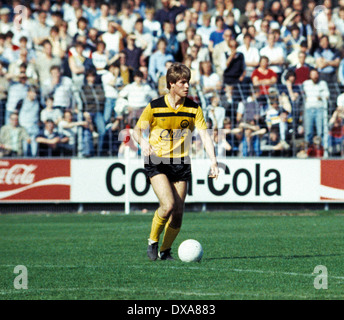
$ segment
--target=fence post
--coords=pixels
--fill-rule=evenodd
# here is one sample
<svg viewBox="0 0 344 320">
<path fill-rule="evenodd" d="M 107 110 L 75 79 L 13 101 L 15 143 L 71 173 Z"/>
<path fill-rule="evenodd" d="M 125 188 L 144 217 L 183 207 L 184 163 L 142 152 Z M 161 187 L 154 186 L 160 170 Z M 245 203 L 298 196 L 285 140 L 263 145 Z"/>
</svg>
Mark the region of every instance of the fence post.
<svg viewBox="0 0 344 320">
<path fill-rule="evenodd" d="M 324 125 L 323 140 L 324 154 L 324 158 L 328 158 L 329 154 L 328 153 L 328 116 L 328 103 L 326 99 L 323 99 L 324 103 Z"/>
<path fill-rule="evenodd" d="M 129 164 L 130 160 L 129 159 L 129 152 L 124 152 L 125 166 L 125 213 L 127 216 L 130 212 L 130 196 L 129 198 L 130 183 Z"/>
</svg>

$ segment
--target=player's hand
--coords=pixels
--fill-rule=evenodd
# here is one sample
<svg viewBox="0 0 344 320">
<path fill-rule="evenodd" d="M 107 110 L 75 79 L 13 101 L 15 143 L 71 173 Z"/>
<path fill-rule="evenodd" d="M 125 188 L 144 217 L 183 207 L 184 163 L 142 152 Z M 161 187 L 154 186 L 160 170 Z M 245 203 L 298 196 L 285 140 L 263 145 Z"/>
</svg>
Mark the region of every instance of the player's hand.
<svg viewBox="0 0 344 320">
<path fill-rule="evenodd" d="M 208 176 L 211 178 L 213 178 L 217 179 L 219 174 L 219 170 L 217 162 L 213 162 L 211 165 L 210 171 Z"/>
<path fill-rule="evenodd" d="M 142 140 L 141 143 L 141 148 L 143 152 L 144 156 L 146 156 L 155 155 L 155 150 L 150 144 L 150 143 L 145 140 Z"/>
</svg>

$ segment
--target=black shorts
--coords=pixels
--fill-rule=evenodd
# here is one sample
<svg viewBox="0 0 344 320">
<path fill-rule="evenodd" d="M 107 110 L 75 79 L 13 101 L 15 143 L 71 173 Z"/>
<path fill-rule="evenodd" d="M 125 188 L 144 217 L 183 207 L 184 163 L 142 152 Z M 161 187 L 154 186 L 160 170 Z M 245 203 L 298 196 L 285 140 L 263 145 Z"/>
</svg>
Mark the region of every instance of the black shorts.
<svg viewBox="0 0 344 320">
<path fill-rule="evenodd" d="M 170 182 L 185 181 L 191 181 L 191 164 L 189 156 L 185 158 L 171 159 L 156 157 L 145 157 L 145 163 L 144 165 L 146 172 L 148 178 L 151 178 L 159 174 L 165 174 Z"/>
</svg>

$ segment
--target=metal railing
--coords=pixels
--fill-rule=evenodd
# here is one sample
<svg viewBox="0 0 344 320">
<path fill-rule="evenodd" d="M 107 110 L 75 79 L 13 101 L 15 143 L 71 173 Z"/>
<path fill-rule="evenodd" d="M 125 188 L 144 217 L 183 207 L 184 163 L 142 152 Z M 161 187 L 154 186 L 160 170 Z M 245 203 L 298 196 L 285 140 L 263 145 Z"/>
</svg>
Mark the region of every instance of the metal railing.
<svg viewBox="0 0 344 320">
<path fill-rule="evenodd" d="M 313 142 L 307 140 L 305 134 L 305 102 L 307 98 L 303 89 L 302 85 L 293 86 L 293 90 L 298 94 L 293 99 L 285 84 L 280 84 L 270 87 L 266 93 L 258 93 L 259 89 L 250 84 L 238 84 L 226 90 L 217 91 L 210 94 L 204 94 L 202 87 L 198 85 L 190 90 L 191 96 L 201 105 L 205 117 L 209 125 L 216 126 L 219 132 L 219 140 L 215 141 L 217 147 L 225 140 L 230 145 L 230 149 L 225 148 L 225 152 L 218 156 L 234 157 L 294 157 L 303 158 L 315 156 L 326 158 L 341 157 L 344 153 L 343 138 L 344 132 L 342 119 L 336 122 L 336 131 L 329 125 L 329 121 L 337 107 L 337 98 L 344 90 L 343 86 L 337 83 L 328 83 L 329 97 L 323 101 L 323 110 L 322 121 L 323 131 L 320 136 L 319 152 L 314 155 L 309 152 Z M 1 148 L 2 156 L 69 157 L 123 157 L 125 148 L 130 146 L 120 139 L 121 131 L 134 123 L 128 123 L 126 108 L 120 110 L 114 99 L 110 100 L 105 96 L 93 96 L 85 95 L 84 89 L 75 89 L 68 109 L 72 111 L 72 123 L 79 122 L 76 130 L 69 130 L 69 134 L 73 134 L 74 145 L 66 147 L 66 142 L 62 143 L 62 139 L 52 148 L 38 144 L 38 154 L 22 154 L 15 152 L 7 153 Z M 212 104 L 213 96 L 217 96 L 219 101 L 215 106 L 224 109 L 224 117 L 220 118 L 220 123 L 214 123 L 214 117 Z M 6 112 L 7 100 L 2 100 L 0 104 L 0 131 L 8 122 L 9 113 Z M 272 125 L 266 121 L 275 100 L 280 110 L 274 116 Z M 287 131 L 281 135 L 279 131 L 283 111 L 287 121 Z M 109 121 L 104 120 L 104 110 L 111 104 L 112 113 Z M 54 130 L 62 137 L 66 133 L 56 121 Z M 44 123 L 39 121 L 36 124 L 44 134 Z M 4 136 L 0 134 L 0 144 L 5 145 Z M 21 117 L 19 106 L 16 111 L 19 115 L 19 126 Z M 89 115 L 92 120 L 86 125 L 85 121 Z M 37 102 L 46 101 L 38 95 Z M 140 149 L 138 149 L 135 156 L 140 157 Z M 134 151 L 130 150 L 131 157 L 135 157 Z M 272 130 L 278 136 L 273 139 Z M 318 136 L 316 129 L 314 127 L 314 136 Z M 196 152 L 198 157 L 205 152 Z M 193 145 L 193 156 L 197 146 Z M 97 94 L 104 95 L 100 89 Z M 86 106 L 86 101 L 93 101 Z M 68 108 L 59 108 L 63 111 Z"/>
</svg>

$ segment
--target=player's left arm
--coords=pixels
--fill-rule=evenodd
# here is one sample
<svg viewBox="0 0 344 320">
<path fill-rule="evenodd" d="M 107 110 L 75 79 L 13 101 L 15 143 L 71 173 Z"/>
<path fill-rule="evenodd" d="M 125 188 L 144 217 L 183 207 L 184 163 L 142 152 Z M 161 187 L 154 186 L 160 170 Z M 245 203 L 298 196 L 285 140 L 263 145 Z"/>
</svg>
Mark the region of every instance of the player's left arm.
<svg viewBox="0 0 344 320">
<path fill-rule="evenodd" d="M 207 126 L 204 117 L 203 112 L 201 107 L 199 105 L 195 118 L 195 125 L 198 131 L 205 149 L 207 154 L 211 161 L 211 166 L 210 177 L 218 179 L 219 171 L 213 141 L 210 136 L 207 130 Z"/>
<path fill-rule="evenodd" d="M 217 179 L 219 174 L 219 170 L 213 142 L 207 130 L 208 129 L 201 129 L 198 131 L 207 154 L 211 161 L 211 166 L 210 177 L 215 178 Z"/>
</svg>

